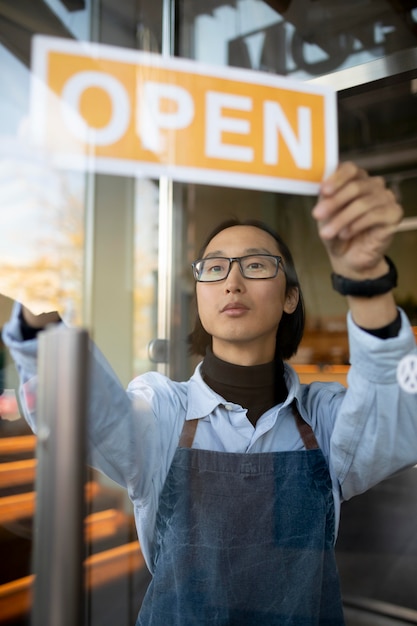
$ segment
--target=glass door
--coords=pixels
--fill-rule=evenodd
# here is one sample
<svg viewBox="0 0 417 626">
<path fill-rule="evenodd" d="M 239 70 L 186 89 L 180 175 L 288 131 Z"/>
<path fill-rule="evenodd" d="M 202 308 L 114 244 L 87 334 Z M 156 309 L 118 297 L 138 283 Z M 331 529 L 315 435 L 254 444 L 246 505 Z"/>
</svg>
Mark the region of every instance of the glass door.
<svg viewBox="0 0 417 626">
<path fill-rule="evenodd" d="M 162 0 L 156 1 L 114 0 L 30 0 L 18 3 L 0 2 L 0 260 L 3 267 L 0 290 L 31 298 L 36 294 L 44 308 L 59 308 L 69 323 L 86 326 L 125 386 L 135 376 L 155 368 L 177 380 L 188 379 L 197 362 L 188 355 L 187 337 L 195 316 L 194 285 L 190 267 L 206 234 L 220 221 L 229 217 L 262 219 L 281 233 L 293 250 L 305 294 L 308 317 L 306 335 L 293 363 L 304 383 L 312 379 L 345 381 L 348 364 L 344 303 L 330 290 L 328 263 L 309 215 L 315 198 L 220 186 L 56 170 L 31 151 L 28 139 L 30 43 L 32 35 L 40 33 L 183 57 L 210 64 L 227 65 L 288 76 L 302 80 L 328 82 L 338 90 L 341 159 L 354 159 L 372 172 L 384 174 L 404 205 L 405 217 L 391 249 L 402 278 L 396 296 L 417 326 L 416 255 L 417 120 L 415 113 L 417 90 L 417 6 L 415 2 L 358 0 L 354 3 L 323 0 Z M 417 611 L 413 590 L 417 564 L 416 546 L 413 536 L 415 468 L 379 488 L 381 493 L 347 504 L 337 551 L 350 622 L 356 625 L 355 610 L 400 616 L 402 610 Z M 34 571 L 31 566 L 36 463 L 35 438 L 20 415 L 16 391 L 19 383 L 8 353 L 3 349 L 0 406 L 0 550 L 0 624 L 29 624 Z M 85 522 L 86 552 L 86 625 L 133 625 L 149 578 L 137 540 L 131 505 L 124 491 L 98 473 L 90 471 L 85 489 L 88 511 Z M 0 312 L 2 326 L 9 317 L 11 302 L 4 301 Z M 373 525 L 364 528 L 364 512 Z M 382 532 L 377 538 L 371 535 L 377 526 Z M 402 536 L 401 545 L 391 539 Z"/>
<path fill-rule="evenodd" d="M 0 3 L 0 222 L 1 292 L 45 310 L 58 309 L 68 324 L 85 327 L 108 359 L 124 385 L 136 374 L 155 367 L 148 357 L 147 344 L 156 334 L 154 324 L 157 309 L 159 181 L 135 180 L 126 176 L 109 176 L 58 169 L 34 149 L 29 137 L 31 38 L 37 34 L 82 40 L 101 40 L 114 45 L 160 51 L 162 9 L 156 1 L 144 7 L 135 2 L 114 2 L 40 0 L 36 2 Z M 37 440 L 23 418 L 18 393 L 19 382 L 15 368 L 5 346 L 1 346 L 0 439 L 0 625 L 21 626 L 31 623 L 34 584 L 37 572 L 32 555 L 36 502 L 35 481 L 38 462 Z M 131 505 L 124 490 L 94 470 L 88 470 L 85 488 L 86 515 L 83 521 L 85 544 L 85 624 L 128 626 L 134 623 L 149 578 L 138 543 Z M 1 327 L 10 317 L 12 300 L 0 298 Z M 85 463 L 80 452 L 73 463 Z"/>
<path fill-rule="evenodd" d="M 417 4 L 402 2 L 356 2 L 354 7 L 343 2 L 309 1 L 215 1 L 203 3 L 183 0 L 178 4 L 178 54 L 208 64 L 227 65 L 274 73 L 333 86 L 338 92 L 340 160 L 354 160 L 374 175 L 383 175 L 403 206 L 405 216 L 395 236 L 390 253 L 395 259 L 401 279 L 396 294 L 397 302 L 407 313 L 417 332 L 416 264 L 417 260 L 417 214 L 415 200 L 417 189 Z M 183 273 L 174 287 L 174 292 L 187 294 L 191 311 L 173 319 L 173 335 L 186 337 L 182 324 L 186 317 L 192 323 L 195 313 L 190 264 L 208 233 L 221 221 L 230 217 L 262 219 L 277 230 L 289 244 L 295 258 L 306 301 L 307 325 L 303 341 L 292 363 L 304 383 L 317 380 L 346 382 L 349 363 L 344 301 L 332 291 L 329 278 L 329 264 L 310 215 L 316 198 L 193 184 L 178 185 L 183 201 L 182 233 L 187 237 Z M 417 620 L 417 608 L 414 583 L 417 573 L 417 555 L 413 523 L 416 505 L 417 469 L 412 468 L 343 505 L 337 556 L 348 624 L 372 624 L 412 622 Z M 180 378 L 190 374 L 195 363 L 189 360 L 189 371 L 171 369 Z"/>
</svg>

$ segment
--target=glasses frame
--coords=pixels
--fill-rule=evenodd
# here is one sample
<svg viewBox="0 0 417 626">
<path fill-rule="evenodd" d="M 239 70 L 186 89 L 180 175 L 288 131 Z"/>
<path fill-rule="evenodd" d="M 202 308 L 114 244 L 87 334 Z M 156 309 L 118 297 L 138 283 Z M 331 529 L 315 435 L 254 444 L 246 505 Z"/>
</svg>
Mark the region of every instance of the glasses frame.
<svg viewBox="0 0 417 626">
<path fill-rule="evenodd" d="M 268 280 L 276 277 L 278 273 L 279 267 L 282 261 L 282 256 L 263 253 L 258 254 L 251 254 L 238 257 L 221 257 L 223 256 L 207 257 L 198 259 L 191 264 L 193 272 L 193 275 L 196 281 L 207 284 L 219 282 L 224 280 L 229 276 L 233 262 L 237 262 L 241 273 L 242 277 L 248 280 Z M 242 264 L 242 260 L 253 257 L 266 257 L 275 259 L 276 265 L 275 273 L 271 276 L 265 277 L 255 277 L 245 276 Z M 213 258 L 224 260 L 229 262 L 229 267 L 225 276 L 214 280 L 202 280 L 198 277 L 197 264 L 201 262 L 208 261 Z"/>
</svg>

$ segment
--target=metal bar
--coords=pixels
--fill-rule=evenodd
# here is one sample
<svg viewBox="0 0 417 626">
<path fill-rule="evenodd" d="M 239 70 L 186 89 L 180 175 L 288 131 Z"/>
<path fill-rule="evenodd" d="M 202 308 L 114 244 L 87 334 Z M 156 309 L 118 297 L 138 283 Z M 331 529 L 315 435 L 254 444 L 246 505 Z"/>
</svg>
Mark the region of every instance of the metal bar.
<svg viewBox="0 0 417 626">
<path fill-rule="evenodd" d="M 172 262 L 173 230 L 173 181 L 164 176 L 159 179 L 159 226 L 158 249 L 158 319 L 157 326 L 158 340 L 165 340 L 166 350 L 165 361 L 158 363 L 158 371 L 168 376 L 170 375 L 169 358 L 169 350 L 171 335 L 172 284 Z"/>
<path fill-rule="evenodd" d="M 43 331 L 39 336 L 39 386 L 37 403 L 38 427 L 36 491 L 37 495 L 35 521 L 34 560 L 34 572 L 36 576 L 34 591 L 33 626 L 72 626 L 83 623 L 83 556 L 84 489 L 86 464 L 85 451 L 85 432 L 88 365 L 88 336 L 86 330 L 55 327 Z"/>
<path fill-rule="evenodd" d="M 161 53 L 164 57 L 168 57 L 174 55 L 175 45 L 175 27 L 176 5 L 176 0 L 163 0 L 162 5 L 162 32 Z"/>
<path fill-rule="evenodd" d="M 379 59 L 334 72 L 312 79 L 305 81 L 314 84 L 330 85 L 337 91 L 341 91 L 362 85 L 366 85 L 367 83 L 395 76 L 407 72 L 411 72 L 417 69 L 417 48 L 412 48 L 393 53 L 385 56 Z"/>
<path fill-rule="evenodd" d="M 173 223 L 173 180 L 164 176 L 159 178 L 159 220 L 158 263 L 158 302 L 157 341 L 162 341 L 167 348 L 164 362 L 160 361 L 157 367 L 158 371 L 168 376 L 170 375 L 169 350 L 171 335 L 172 282 L 172 255 Z M 175 22 L 176 0 L 162 0 L 162 38 L 161 55 L 167 58 L 174 54 L 175 42 Z"/>
</svg>

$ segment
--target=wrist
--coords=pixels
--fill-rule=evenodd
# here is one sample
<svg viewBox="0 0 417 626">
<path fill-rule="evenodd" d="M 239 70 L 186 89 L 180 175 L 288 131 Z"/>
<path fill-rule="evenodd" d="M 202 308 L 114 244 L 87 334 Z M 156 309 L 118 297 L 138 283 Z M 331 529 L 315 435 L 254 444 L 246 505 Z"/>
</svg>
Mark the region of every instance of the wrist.
<svg viewBox="0 0 417 626">
<path fill-rule="evenodd" d="M 384 327 L 394 322 L 398 315 L 398 310 L 392 293 L 388 293 L 376 296 L 369 298 L 347 296 L 347 300 L 351 316 L 356 325 L 367 331 Z"/>
<path fill-rule="evenodd" d="M 344 263 L 339 263 L 336 261 L 332 262 L 333 273 L 337 274 L 352 280 L 359 281 L 378 278 L 387 273 L 389 269 L 389 265 L 387 261 L 387 257 L 383 256 L 374 266 L 365 268 L 357 269 L 346 267 Z"/>
<path fill-rule="evenodd" d="M 402 322 L 401 315 L 399 311 L 397 311 L 397 316 L 393 321 L 388 323 L 383 326 L 380 326 L 376 328 L 371 328 L 361 327 L 361 329 L 370 334 L 381 339 L 387 339 L 397 337 L 401 329 Z"/>
</svg>

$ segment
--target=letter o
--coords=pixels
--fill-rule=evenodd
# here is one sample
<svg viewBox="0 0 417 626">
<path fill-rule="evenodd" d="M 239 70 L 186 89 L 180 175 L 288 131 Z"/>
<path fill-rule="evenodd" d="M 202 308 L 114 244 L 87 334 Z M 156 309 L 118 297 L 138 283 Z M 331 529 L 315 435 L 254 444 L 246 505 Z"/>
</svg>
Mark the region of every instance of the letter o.
<svg viewBox="0 0 417 626">
<path fill-rule="evenodd" d="M 125 88 L 116 78 L 102 72 L 92 71 L 83 71 L 76 74 L 69 79 L 64 86 L 62 93 L 62 115 L 69 130 L 82 142 L 100 146 L 108 145 L 114 143 L 123 137 L 129 124 L 130 110 L 129 98 Z M 111 99 L 113 110 L 111 120 L 104 128 L 95 128 L 88 125 L 79 112 L 79 108 L 81 97 L 84 91 L 92 87 L 96 87 L 104 90 Z"/>
</svg>

